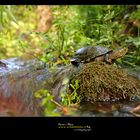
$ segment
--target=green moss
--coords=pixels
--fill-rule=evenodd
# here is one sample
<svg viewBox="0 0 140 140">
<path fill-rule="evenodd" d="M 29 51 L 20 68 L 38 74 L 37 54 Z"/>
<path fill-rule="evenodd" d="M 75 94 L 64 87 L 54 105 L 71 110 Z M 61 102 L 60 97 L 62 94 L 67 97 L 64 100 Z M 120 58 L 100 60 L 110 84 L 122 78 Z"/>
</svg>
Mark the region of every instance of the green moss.
<svg viewBox="0 0 140 140">
<path fill-rule="evenodd" d="M 79 82 L 80 87 L 79 88 L 77 91 L 78 96 L 80 97 L 81 101 L 88 101 L 92 102 L 101 101 L 110 101 L 108 102 L 117 101 L 129 101 L 140 98 L 140 83 L 138 80 L 131 76 L 121 69 L 106 64 L 102 62 L 91 62 L 93 63 L 88 63 L 86 64 L 78 70 L 78 72 L 72 76 L 71 84 L 72 83 L 73 84 L 72 80 L 73 81 L 78 80 Z"/>
</svg>

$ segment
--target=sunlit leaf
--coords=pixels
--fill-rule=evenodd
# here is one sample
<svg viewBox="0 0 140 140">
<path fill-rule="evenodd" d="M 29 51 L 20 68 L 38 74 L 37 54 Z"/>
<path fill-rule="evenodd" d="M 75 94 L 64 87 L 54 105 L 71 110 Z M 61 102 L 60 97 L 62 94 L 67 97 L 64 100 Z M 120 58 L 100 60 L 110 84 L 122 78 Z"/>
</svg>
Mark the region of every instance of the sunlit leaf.
<svg viewBox="0 0 140 140">
<path fill-rule="evenodd" d="M 16 19 L 12 12 L 12 6 L 11 5 L 7 5 L 7 8 L 6 6 L 5 10 L 7 14 L 10 19 L 11 20 L 12 20 L 17 24 L 18 24 Z"/>
</svg>

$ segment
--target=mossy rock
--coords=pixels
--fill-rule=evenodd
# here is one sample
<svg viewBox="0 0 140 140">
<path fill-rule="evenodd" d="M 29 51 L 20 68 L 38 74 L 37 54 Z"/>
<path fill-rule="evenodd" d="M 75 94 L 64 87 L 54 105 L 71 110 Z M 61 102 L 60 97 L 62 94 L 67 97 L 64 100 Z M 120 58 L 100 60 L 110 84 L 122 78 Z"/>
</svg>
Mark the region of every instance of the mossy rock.
<svg viewBox="0 0 140 140">
<path fill-rule="evenodd" d="M 131 101 L 136 99 L 140 99 L 140 81 L 129 75 L 123 70 L 114 66 L 105 64 L 106 63 L 100 62 L 92 62 L 90 63 L 84 64 L 77 72 L 77 73 L 73 75 L 70 81 L 71 84 L 74 84 L 74 81 L 77 80 L 79 81 L 79 88 L 77 91 L 77 96 L 79 96 L 82 102 L 83 101 L 96 102 L 101 101 L 105 102 L 106 101 L 110 102 L 119 101 Z"/>
</svg>

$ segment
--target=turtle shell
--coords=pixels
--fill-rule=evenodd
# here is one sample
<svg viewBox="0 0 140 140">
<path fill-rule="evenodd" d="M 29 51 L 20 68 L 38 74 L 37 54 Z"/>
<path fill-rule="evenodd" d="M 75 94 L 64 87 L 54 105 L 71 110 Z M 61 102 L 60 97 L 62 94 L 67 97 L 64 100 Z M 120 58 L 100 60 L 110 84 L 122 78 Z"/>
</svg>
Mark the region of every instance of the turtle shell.
<svg viewBox="0 0 140 140">
<path fill-rule="evenodd" d="M 75 62 L 79 63 L 81 62 L 84 63 L 90 61 L 90 60 L 95 58 L 106 54 L 112 51 L 112 50 L 105 47 L 99 46 L 86 46 L 88 47 L 84 47 L 77 50 L 75 54 L 72 58 L 71 60 L 72 64 L 73 62 L 77 63 Z"/>
</svg>

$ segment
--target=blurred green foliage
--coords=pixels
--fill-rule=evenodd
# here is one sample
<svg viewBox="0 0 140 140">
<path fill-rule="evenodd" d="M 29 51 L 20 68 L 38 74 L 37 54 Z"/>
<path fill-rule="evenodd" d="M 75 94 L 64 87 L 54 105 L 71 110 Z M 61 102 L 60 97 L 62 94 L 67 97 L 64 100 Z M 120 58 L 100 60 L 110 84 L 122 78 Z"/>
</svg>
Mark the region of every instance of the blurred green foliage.
<svg viewBox="0 0 140 140">
<path fill-rule="evenodd" d="M 40 90 L 35 93 L 35 97 L 41 100 L 40 105 L 39 103 L 40 107 L 44 108 L 43 109 L 43 115 L 46 116 L 60 116 L 61 114 L 61 113 L 57 111 L 56 113 L 55 109 L 56 111 L 56 105 L 51 101 L 54 97 L 54 96 L 50 94 L 48 90 L 42 89 Z"/>
<path fill-rule="evenodd" d="M 140 42 L 139 38 L 140 10 L 140 6 L 138 5 L 132 6 L 134 5 L 82 5 L 76 6 L 64 5 L 51 6 L 51 10 L 52 22 L 51 28 L 46 32 L 37 32 L 36 30 L 38 22 L 37 21 L 37 11 L 36 13 L 37 6 L 23 5 L 25 6 L 7 5 L 1 5 L 0 8 L 0 59 L 2 59 L 17 56 L 28 55 L 36 57 L 44 61 L 50 65 L 50 66 L 66 64 L 69 63 L 69 59 L 78 48 L 89 45 L 103 45 L 114 49 L 118 47 L 130 47 L 129 53 L 123 58 L 118 61 L 121 63 L 125 63 L 129 64 L 133 66 L 140 65 Z M 130 31 L 126 34 L 124 32 L 127 27 L 128 21 L 134 23 L 135 32 L 131 33 Z M 135 24 L 136 20 L 137 22 L 136 27 Z"/>
<path fill-rule="evenodd" d="M 75 79 L 74 84 L 70 84 L 70 85 L 73 90 L 71 94 L 69 93 L 68 92 L 68 85 L 67 83 L 66 87 L 61 94 L 61 99 L 59 103 L 54 100 L 55 97 L 54 97 L 53 93 L 52 93 L 45 89 L 41 89 L 39 90 L 35 93 L 35 97 L 38 99 L 40 99 L 40 107 L 42 107 L 43 112 L 44 116 L 58 116 L 65 115 L 65 113 L 69 113 L 70 116 L 71 114 L 72 116 L 73 112 L 72 110 L 69 110 L 69 112 L 67 112 L 64 111 L 66 110 L 68 111 L 68 109 L 68 107 L 74 104 L 78 104 L 80 103 L 80 99 L 77 95 L 77 91 L 79 87 L 78 80 L 76 80 Z"/>
<path fill-rule="evenodd" d="M 40 37 L 37 36 L 34 30 L 36 27 L 36 16 L 34 12 L 35 8 L 32 6 L 23 6 L 5 5 L 1 5 L 0 8 L 0 59 L 2 59 L 12 57 L 21 56 L 25 53 L 33 55 L 33 53 L 29 53 L 34 49 L 34 53 L 37 49 L 37 47 L 40 48 L 42 44 L 41 45 Z M 32 7 L 33 9 L 30 8 Z"/>
</svg>

